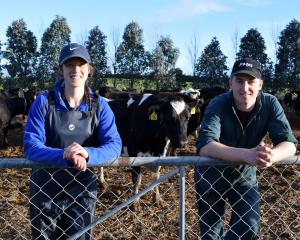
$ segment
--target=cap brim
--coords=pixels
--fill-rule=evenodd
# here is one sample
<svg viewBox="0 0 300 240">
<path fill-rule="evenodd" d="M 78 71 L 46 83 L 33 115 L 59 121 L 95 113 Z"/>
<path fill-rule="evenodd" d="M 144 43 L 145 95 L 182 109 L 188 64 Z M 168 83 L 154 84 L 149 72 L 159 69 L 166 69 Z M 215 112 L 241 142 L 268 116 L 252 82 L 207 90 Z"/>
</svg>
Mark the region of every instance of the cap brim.
<svg viewBox="0 0 300 240">
<path fill-rule="evenodd" d="M 241 71 L 237 71 L 232 74 L 233 75 L 242 74 L 246 74 L 252 76 L 254 78 L 261 79 L 261 74 L 259 73 L 254 73 L 253 71 L 245 70 L 239 70 Z"/>
<path fill-rule="evenodd" d="M 63 65 L 66 61 L 72 58 L 80 58 L 84 60 L 88 63 L 90 63 L 90 61 L 84 57 L 76 55 L 73 55 L 69 56 L 60 61 L 59 65 Z"/>
</svg>

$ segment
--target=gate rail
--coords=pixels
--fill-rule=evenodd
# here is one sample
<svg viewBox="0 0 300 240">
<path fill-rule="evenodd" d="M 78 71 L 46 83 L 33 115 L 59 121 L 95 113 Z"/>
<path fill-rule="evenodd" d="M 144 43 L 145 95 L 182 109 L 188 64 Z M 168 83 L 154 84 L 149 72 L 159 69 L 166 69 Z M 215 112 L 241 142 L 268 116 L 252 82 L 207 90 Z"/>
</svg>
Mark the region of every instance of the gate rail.
<svg viewBox="0 0 300 240">
<path fill-rule="evenodd" d="M 185 167 L 189 165 L 192 166 L 232 165 L 245 164 L 241 162 L 230 162 L 207 157 L 193 156 L 177 156 L 175 157 L 120 157 L 116 159 L 113 159 L 99 165 L 88 164 L 88 167 L 122 167 L 143 166 L 147 167 L 160 166 L 175 166 L 179 167 L 171 171 L 152 183 L 144 189 L 126 201 L 117 206 L 113 209 L 107 211 L 95 219 L 94 222 L 69 238 L 71 240 L 75 239 L 105 220 L 123 208 L 129 205 L 161 183 L 178 173 L 179 173 L 179 239 L 185 239 Z M 41 168 L 56 167 L 23 158 L 1 158 L 0 163 L 0 168 Z M 276 163 L 275 165 L 300 165 L 300 156 L 296 155 Z"/>
<path fill-rule="evenodd" d="M 231 162 L 212 158 L 208 157 L 192 156 L 172 156 L 168 157 L 120 157 L 115 159 L 109 160 L 103 163 L 99 164 L 89 164 L 88 162 L 88 167 L 120 167 L 143 166 L 150 166 L 148 167 L 157 166 L 185 166 L 189 165 L 196 166 L 201 166 L 224 165 L 241 165 L 246 163 L 240 162 Z M 45 168 L 58 167 L 53 165 L 47 165 L 36 161 L 28 160 L 24 158 L 1 158 L 0 164 L 0 168 L 33 168 L 31 167 L 40 168 Z M 296 155 L 275 163 L 275 165 L 300 165 L 300 155 Z"/>
</svg>

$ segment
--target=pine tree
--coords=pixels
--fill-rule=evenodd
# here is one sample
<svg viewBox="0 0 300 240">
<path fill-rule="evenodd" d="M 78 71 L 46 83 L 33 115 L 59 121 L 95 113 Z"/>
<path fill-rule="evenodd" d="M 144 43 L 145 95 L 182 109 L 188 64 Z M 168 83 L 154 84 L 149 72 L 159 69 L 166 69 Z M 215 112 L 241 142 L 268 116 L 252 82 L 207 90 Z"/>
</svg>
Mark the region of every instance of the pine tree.
<svg viewBox="0 0 300 240">
<path fill-rule="evenodd" d="M 139 25 L 135 22 L 130 22 L 125 28 L 123 35 L 123 40 L 120 44 L 117 50 L 116 59 L 116 63 L 117 73 L 127 74 L 131 75 L 130 88 L 133 88 L 134 79 L 134 75 L 141 75 L 145 72 L 147 68 L 147 64 L 146 53 L 144 48 L 143 39 L 143 31 Z"/>
<path fill-rule="evenodd" d="M 207 80 L 206 81 L 205 85 L 213 86 L 216 85 L 222 85 L 222 86 L 227 82 L 228 78 L 226 72 L 228 69 L 226 62 L 227 57 L 223 54 L 220 48 L 220 44 L 216 37 L 214 37 L 209 45 L 206 46 L 203 51 L 197 62 L 196 67 L 196 75 L 202 78 Z M 198 88 L 200 88 L 201 83 L 198 83 Z"/>
<path fill-rule="evenodd" d="M 166 36 L 167 37 L 161 36 L 157 43 L 156 47 L 153 51 L 151 59 L 151 63 L 152 69 L 156 82 L 156 86 L 157 90 L 162 88 L 167 89 L 173 89 L 177 86 L 176 79 L 176 74 L 175 67 L 177 60 L 179 56 L 179 49 L 174 47 L 173 41 L 170 37 Z"/>
<path fill-rule="evenodd" d="M 94 83 L 91 85 L 96 88 L 97 87 L 104 84 L 102 81 L 103 81 L 103 75 L 107 73 L 108 71 L 107 59 L 106 44 L 106 38 L 107 38 L 99 28 L 99 26 L 95 26 L 89 33 L 89 35 L 88 39 L 85 43 L 87 49 L 91 57 L 94 69 Z"/>
<path fill-rule="evenodd" d="M 37 40 L 33 33 L 27 29 L 26 24 L 23 19 L 19 19 L 12 22 L 11 26 L 8 27 L 6 34 L 7 38 L 6 49 L 3 54 L 3 57 L 7 60 L 7 64 L 4 65 L 9 75 L 13 78 L 17 78 L 22 81 L 20 83 L 24 88 L 26 85 L 26 81 L 32 74 L 36 58 L 37 44 Z"/>
<path fill-rule="evenodd" d="M 277 82 L 278 86 L 283 87 L 296 88 L 300 88 L 300 69 L 296 66 L 300 60 L 299 51 L 297 42 L 300 37 L 300 22 L 295 19 L 293 19 L 282 31 L 280 34 L 278 46 L 278 50 L 277 54 L 278 62 L 275 67 L 275 75 Z"/>
<path fill-rule="evenodd" d="M 2 69 L 2 65 L 1 64 L 3 56 L 2 48 L 2 44 L 0 40 L 0 78 L 1 78 L 3 74 Z"/>
<path fill-rule="evenodd" d="M 257 29 L 252 28 L 247 31 L 247 32 L 244 37 L 242 37 L 240 42 L 239 51 L 237 54 L 237 58 L 242 58 L 249 57 L 254 59 L 258 61 L 261 65 L 262 71 L 262 75 L 264 80 L 264 84 L 267 86 L 271 87 L 272 86 L 273 74 L 273 64 L 270 59 L 265 52 L 266 48 L 264 39 L 258 31 Z"/>
<path fill-rule="evenodd" d="M 70 37 L 71 31 L 69 27 L 65 18 L 57 15 L 50 25 L 46 30 L 43 35 L 41 44 L 40 51 L 39 63 L 37 73 L 40 83 L 41 87 L 44 87 L 45 81 L 48 81 L 48 85 L 50 85 L 57 80 L 59 76 L 58 71 L 59 73 L 59 65 L 58 61 L 60 52 L 64 45 L 70 43 Z"/>
</svg>

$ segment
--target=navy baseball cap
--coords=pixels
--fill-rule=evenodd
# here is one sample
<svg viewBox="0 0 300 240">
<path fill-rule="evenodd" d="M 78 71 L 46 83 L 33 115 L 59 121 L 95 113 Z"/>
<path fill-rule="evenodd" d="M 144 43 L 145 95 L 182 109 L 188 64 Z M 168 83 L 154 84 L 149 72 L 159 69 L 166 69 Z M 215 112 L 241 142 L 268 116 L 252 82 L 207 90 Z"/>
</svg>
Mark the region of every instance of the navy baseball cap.
<svg viewBox="0 0 300 240">
<path fill-rule="evenodd" d="M 253 77 L 258 79 L 262 79 L 261 68 L 259 62 L 250 58 L 242 58 L 244 59 L 237 60 L 234 64 L 232 70 L 231 76 L 241 73 L 247 74 Z"/>
<path fill-rule="evenodd" d="M 87 63 L 91 63 L 91 59 L 89 54 L 86 48 L 83 46 L 79 44 L 75 43 L 71 43 L 69 44 L 64 46 L 61 51 L 60 53 L 59 60 L 59 65 L 65 64 L 64 63 L 64 62 L 72 58 L 77 57 L 84 59 Z"/>
</svg>

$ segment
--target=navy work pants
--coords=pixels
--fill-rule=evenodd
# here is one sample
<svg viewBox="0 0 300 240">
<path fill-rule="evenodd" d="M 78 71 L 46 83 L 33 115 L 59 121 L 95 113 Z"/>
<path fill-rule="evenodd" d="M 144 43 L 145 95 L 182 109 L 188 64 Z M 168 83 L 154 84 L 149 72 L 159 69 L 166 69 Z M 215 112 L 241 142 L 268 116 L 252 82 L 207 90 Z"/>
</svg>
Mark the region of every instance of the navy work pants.
<svg viewBox="0 0 300 240">
<path fill-rule="evenodd" d="M 259 208 L 260 196 L 259 198 L 258 184 L 244 182 L 246 181 L 237 182 L 233 184 L 220 173 L 216 174 L 215 181 L 211 181 L 212 178 L 208 180 L 203 177 L 203 172 L 201 172 L 200 168 L 195 168 L 195 181 L 197 194 L 200 229 L 201 240 L 215 240 L 219 239 L 232 240 L 239 240 L 243 239 L 246 240 L 257 239 L 260 219 Z M 231 208 L 231 216 L 228 231 L 224 233 L 224 221 L 225 203 L 226 199 L 229 203 Z"/>
<path fill-rule="evenodd" d="M 73 198 L 65 199 L 61 201 L 57 200 L 41 201 L 41 198 L 37 198 L 33 197 L 30 204 L 30 213 L 32 229 L 32 239 L 37 240 L 44 240 L 48 239 L 55 240 L 62 240 L 66 239 L 70 237 L 76 233 L 84 227 L 92 223 L 94 214 L 95 212 L 96 200 L 92 198 L 82 197 L 74 199 Z M 92 233 L 90 229 L 78 239 L 83 240 L 88 240 L 92 239 Z"/>
</svg>

